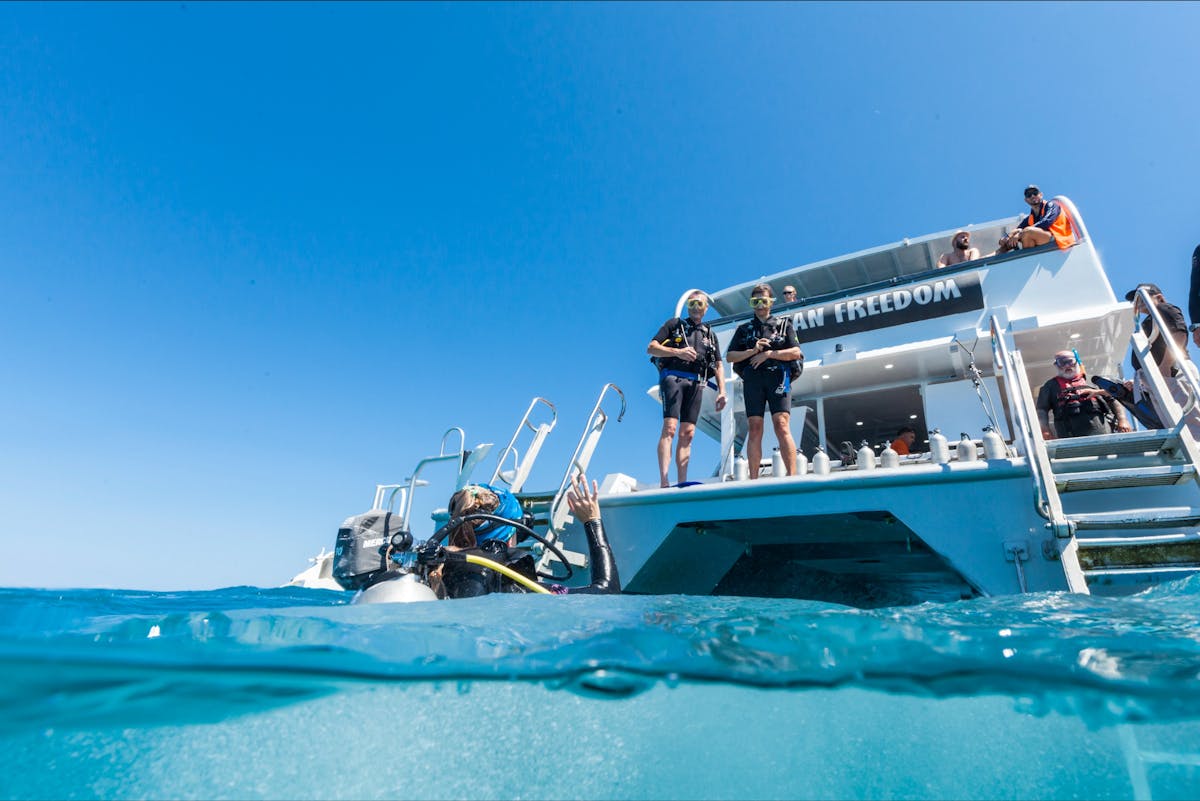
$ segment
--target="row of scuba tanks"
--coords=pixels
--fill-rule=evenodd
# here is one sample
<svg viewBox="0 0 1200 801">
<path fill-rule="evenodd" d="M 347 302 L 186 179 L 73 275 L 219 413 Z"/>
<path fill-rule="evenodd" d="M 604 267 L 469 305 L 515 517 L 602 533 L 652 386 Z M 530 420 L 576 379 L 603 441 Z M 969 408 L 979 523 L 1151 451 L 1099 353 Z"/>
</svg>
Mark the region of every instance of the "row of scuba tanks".
<svg viewBox="0 0 1200 801">
<path fill-rule="evenodd" d="M 863 439 L 861 447 L 854 454 L 853 464 L 859 470 L 899 467 L 901 456 L 888 444 L 882 449 L 877 466 L 875 453 L 867 441 Z M 1009 451 L 1002 437 L 989 425 L 983 429 L 982 445 L 985 459 L 990 460 L 1009 458 Z M 929 441 L 931 461 L 936 464 L 945 464 L 951 461 L 951 449 L 948 439 L 935 428 L 930 434 Z M 977 461 L 978 457 L 976 444 L 964 431 L 955 446 L 955 456 L 959 462 Z M 811 461 L 811 473 L 818 475 L 828 475 L 832 469 L 830 458 L 823 448 L 819 446 Z M 748 460 L 742 455 L 735 457 L 733 481 L 749 480 Z M 772 454 L 771 476 L 784 476 L 787 470 L 781 453 L 777 447 Z M 809 461 L 803 452 L 797 451 L 796 475 L 805 475 L 809 469 Z"/>
</svg>

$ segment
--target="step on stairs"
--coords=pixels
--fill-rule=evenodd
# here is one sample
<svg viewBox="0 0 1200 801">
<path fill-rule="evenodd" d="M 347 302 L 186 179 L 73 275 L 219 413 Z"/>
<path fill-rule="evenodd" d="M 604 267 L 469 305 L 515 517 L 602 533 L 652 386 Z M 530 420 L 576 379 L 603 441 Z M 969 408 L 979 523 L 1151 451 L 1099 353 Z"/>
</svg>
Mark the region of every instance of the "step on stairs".
<svg viewBox="0 0 1200 801">
<path fill-rule="evenodd" d="M 1118 591 L 1135 590 L 1155 579 L 1181 577 L 1200 570 L 1200 503 L 1192 486 L 1181 487 L 1181 499 L 1196 505 L 1067 514 L 1075 529 L 1080 565 L 1092 591 L 1107 589 Z M 1193 485 L 1196 480 L 1196 469 L 1179 447 L 1178 438 L 1170 431 L 1159 430 L 1048 441 L 1046 445 L 1051 460 L 1055 486 L 1060 493 L 1148 486 Z"/>
</svg>

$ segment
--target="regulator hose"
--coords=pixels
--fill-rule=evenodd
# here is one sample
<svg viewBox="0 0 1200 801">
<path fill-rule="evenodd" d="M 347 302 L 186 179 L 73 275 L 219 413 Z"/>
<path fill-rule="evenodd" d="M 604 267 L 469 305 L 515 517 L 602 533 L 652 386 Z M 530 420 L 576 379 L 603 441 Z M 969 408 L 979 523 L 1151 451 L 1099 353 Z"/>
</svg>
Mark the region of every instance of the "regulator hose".
<svg viewBox="0 0 1200 801">
<path fill-rule="evenodd" d="M 574 575 L 574 571 L 563 552 L 552 543 L 521 522 L 499 516 L 486 513 L 473 513 L 464 516 L 452 518 L 430 538 L 429 543 L 441 544 L 446 539 L 465 522 L 473 520 L 489 520 L 512 526 L 540 542 L 558 558 L 566 568 L 567 572 L 565 576 L 559 577 L 551 575 L 542 577 L 560 580 L 568 580 Z"/>
<path fill-rule="evenodd" d="M 540 594 L 552 594 L 549 590 L 538 583 L 515 571 L 508 567 L 486 558 L 467 553 L 464 557 L 466 562 L 493 570 L 524 586 L 532 592 Z"/>
</svg>

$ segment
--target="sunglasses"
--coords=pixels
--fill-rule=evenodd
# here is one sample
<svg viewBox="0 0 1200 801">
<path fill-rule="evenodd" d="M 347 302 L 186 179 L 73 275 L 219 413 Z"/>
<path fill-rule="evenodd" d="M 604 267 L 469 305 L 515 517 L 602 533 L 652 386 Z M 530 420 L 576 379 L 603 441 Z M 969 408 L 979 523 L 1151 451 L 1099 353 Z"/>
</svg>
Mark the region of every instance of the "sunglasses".
<svg viewBox="0 0 1200 801">
<path fill-rule="evenodd" d="M 750 307 L 757 308 L 768 306 L 771 304 L 772 299 L 767 297 L 754 297 L 750 299 Z"/>
<path fill-rule="evenodd" d="M 687 301 L 688 308 L 703 307 L 707 305 L 706 301 L 702 299 L 691 299 Z"/>
</svg>

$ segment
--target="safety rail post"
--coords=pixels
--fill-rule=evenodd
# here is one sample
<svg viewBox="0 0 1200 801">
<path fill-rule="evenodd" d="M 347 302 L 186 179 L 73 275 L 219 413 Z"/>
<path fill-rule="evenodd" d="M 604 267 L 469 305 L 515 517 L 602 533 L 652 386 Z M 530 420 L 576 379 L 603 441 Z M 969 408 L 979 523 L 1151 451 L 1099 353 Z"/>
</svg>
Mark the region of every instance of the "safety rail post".
<svg viewBox="0 0 1200 801">
<path fill-rule="evenodd" d="M 1078 560 L 1078 544 L 1074 534 L 1074 527 L 1065 515 L 1054 479 L 1048 451 L 1041 436 L 1040 424 L 1035 427 L 1036 409 L 1022 358 L 1014 343 L 1011 351 L 1005 338 L 1010 332 L 1000 330 L 997 318 L 993 314 L 989 324 L 996 373 L 1004 372 L 1007 382 L 1006 403 L 1016 428 L 1032 478 L 1036 512 L 1047 520 L 1047 526 L 1054 534 L 1068 587 L 1072 591 L 1088 595 L 1089 591 Z"/>
<path fill-rule="evenodd" d="M 452 459 L 457 460 L 459 468 L 459 478 L 461 479 L 466 456 L 465 447 L 465 431 L 460 427 L 451 427 L 442 436 L 438 455 L 424 458 L 418 462 L 412 474 L 407 480 L 407 486 L 403 494 L 401 527 L 411 531 L 410 520 L 413 500 L 421 471 L 428 464 L 447 461 Z M 458 432 L 460 439 L 459 451 L 452 453 L 446 453 L 445 448 L 447 438 L 454 432 Z M 393 498 L 397 491 L 393 489 Z"/>
<path fill-rule="evenodd" d="M 405 485 L 397 484 L 377 484 L 374 499 L 372 503 L 372 510 L 385 510 L 391 513 L 394 509 L 394 503 L 396 495 L 400 494 L 402 507 L 407 493 Z M 384 500 L 384 495 L 386 490 L 393 490 L 388 497 L 387 506 L 383 506 Z"/>
<path fill-rule="evenodd" d="M 1146 288 L 1140 287 L 1135 291 L 1152 322 L 1149 336 L 1145 335 L 1136 324 L 1131 335 L 1131 345 L 1141 364 L 1142 384 L 1148 387 L 1157 408 L 1165 412 L 1169 420 L 1162 421 L 1178 440 L 1187 461 L 1194 467 L 1193 478 L 1200 485 L 1200 445 L 1187 424 L 1187 419 L 1200 401 L 1200 384 L 1197 380 L 1195 366 L 1188 358 L 1187 354 L 1166 331 L 1166 324 Z M 1152 353 L 1153 343 L 1160 337 L 1178 369 L 1176 380 L 1180 381 L 1189 397 L 1183 407 L 1176 401 Z"/>
<path fill-rule="evenodd" d="M 552 403 L 539 396 L 532 400 L 508 444 L 499 456 L 496 467 L 489 482 L 493 484 L 501 480 L 505 482 L 513 493 L 519 492 L 528 476 L 546 438 L 557 422 L 557 411 Z M 538 403 L 545 404 L 551 411 L 552 417 L 550 422 L 535 426 L 530 423 L 530 417 Z M 516 450 L 516 442 L 525 427 L 534 432 L 533 438 L 523 459 Z M 502 473 L 504 463 L 511 453 L 515 459 L 513 480 L 509 481 Z"/>
<path fill-rule="evenodd" d="M 626 410 L 626 401 L 623 391 L 614 384 L 609 383 L 604 386 L 584 428 L 584 432 L 568 464 L 567 469 L 550 505 L 549 525 L 546 537 L 551 543 L 556 541 L 570 515 L 569 510 L 565 504 L 566 493 L 576 476 L 586 470 L 601 435 L 607 423 L 608 416 L 601 407 L 606 395 L 610 389 L 617 393 L 621 403 L 617 421 L 621 422 Z M 543 556 L 543 561 L 550 555 L 548 550 Z"/>
</svg>

